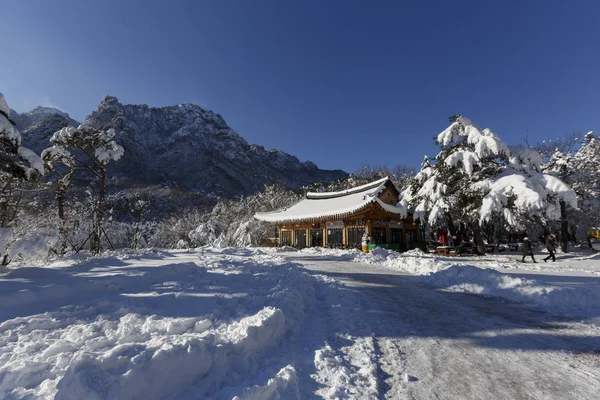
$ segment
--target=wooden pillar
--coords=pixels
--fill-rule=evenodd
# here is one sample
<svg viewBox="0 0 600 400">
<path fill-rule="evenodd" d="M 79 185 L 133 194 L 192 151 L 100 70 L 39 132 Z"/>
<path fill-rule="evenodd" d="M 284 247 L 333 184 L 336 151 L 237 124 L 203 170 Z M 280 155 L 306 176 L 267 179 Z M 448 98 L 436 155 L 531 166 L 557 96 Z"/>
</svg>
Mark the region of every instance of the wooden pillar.
<svg viewBox="0 0 600 400">
<path fill-rule="evenodd" d="M 282 227 L 280 226 L 278 226 L 278 246 L 281 247 L 282 245 Z"/>
<path fill-rule="evenodd" d="M 386 227 L 386 241 L 388 245 L 390 242 L 391 236 L 391 232 L 390 227 L 388 222 L 388 225 Z"/>
</svg>

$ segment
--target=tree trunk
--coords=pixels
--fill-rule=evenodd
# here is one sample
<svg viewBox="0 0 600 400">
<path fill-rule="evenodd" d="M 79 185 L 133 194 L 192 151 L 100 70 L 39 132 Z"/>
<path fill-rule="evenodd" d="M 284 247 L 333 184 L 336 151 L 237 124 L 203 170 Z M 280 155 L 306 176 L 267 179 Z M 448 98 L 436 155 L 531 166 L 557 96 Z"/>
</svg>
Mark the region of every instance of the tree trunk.
<svg viewBox="0 0 600 400">
<path fill-rule="evenodd" d="M 570 233 L 569 235 L 570 241 L 574 243 L 579 241 L 577 240 L 576 230 L 574 225 L 570 225 L 569 228 Z"/>
<path fill-rule="evenodd" d="M 566 203 L 562 200 L 560 200 L 561 222 L 561 249 L 564 253 L 568 253 L 568 247 L 569 235 L 567 215 L 566 207 Z"/>
<path fill-rule="evenodd" d="M 486 249 L 481 232 L 481 231 L 480 227 L 478 223 L 474 223 L 470 225 L 473 232 L 473 236 L 474 242 L 477 248 L 478 253 L 482 254 L 486 254 Z"/>
<path fill-rule="evenodd" d="M 447 224 L 450 235 L 450 237 L 456 237 L 455 241 L 453 238 L 455 245 L 459 245 L 461 241 L 461 237 L 458 237 L 456 228 L 453 222 L 453 220 L 449 212 L 445 211 L 444 213 L 444 217 Z"/>
<path fill-rule="evenodd" d="M 58 211 L 58 216 L 60 221 L 59 232 L 59 253 L 61 256 L 65 254 L 67 246 L 66 227 L 66 220 L 64 212 L 64 193 L 60 188 L 57 192 L 56 196 Z"/>
<path fill-rule="evenodd" d="M 106 171 L 103 167 L 99 172 L 100 175 L 99 180 L 99 193 L 94 226 L 94 230 L 91 245 L 91 249 L 92 253 L 97 254 L 100 252 L 101 248 L 100 244 L 101 240 L 103 217 L 104 209 L 105 191 L 105 187 Z"/>
</svg>

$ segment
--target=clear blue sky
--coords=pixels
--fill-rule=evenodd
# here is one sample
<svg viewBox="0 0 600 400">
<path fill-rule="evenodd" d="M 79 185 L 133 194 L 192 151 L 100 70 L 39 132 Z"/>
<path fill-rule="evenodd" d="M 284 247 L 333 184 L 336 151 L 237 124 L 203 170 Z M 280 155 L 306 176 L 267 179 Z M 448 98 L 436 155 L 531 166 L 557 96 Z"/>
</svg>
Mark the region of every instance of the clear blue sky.
<svg viewBox="0 0 600 400">
<path fill-rule="evenodd" d="M 356 170 L 361 163 L 418 166 L 424 154 L 436 155 L 432 137 L 448 125 L 448 116 L 459 113 L 496 132 L 507 144 L 520 144 L 528 134 L 530 143 L 577 131 L 600 130 L 600 1 L 342 1 L 217 0 L 209 1 L 46 1 L 2 1 L 0 87 L 11 107 L 22 112 L 40 104 L 57 106 L 81 121 L 107 95 L 115 95 L 122 103 L 144 103 L 155 107 L 193 101 L 222 115 L 231 127 L 250 142 L 285 151 L 328 169 Z"/>
</svg>

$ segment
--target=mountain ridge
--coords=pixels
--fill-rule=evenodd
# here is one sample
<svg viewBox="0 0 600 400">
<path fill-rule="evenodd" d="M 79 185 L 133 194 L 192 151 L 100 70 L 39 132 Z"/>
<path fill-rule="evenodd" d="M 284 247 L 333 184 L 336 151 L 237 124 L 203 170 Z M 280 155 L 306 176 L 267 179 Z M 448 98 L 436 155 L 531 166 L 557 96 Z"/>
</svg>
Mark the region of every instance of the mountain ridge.
<svg viewBox="0 0 600 400">
<path fill-rule="evenodd" d="M 221 115 L 191 103 L 161 107 L 121 104 L 115 96 L 107 96 L 82 124 L 98 128 L 114 128 L 117 133 L 116 141 L 126 150 L 123 158 L 109 166 L 110 174 L 118 179 L 149 185 L 161 184 L 184 188 L 200 193 L 222 197 L 232 197 L 251 194 L 262 189 L 265 184 L 281 183 L 295 189 L 315 182 L 337 180 L 348 174 L 342 170 L 321 170 L 311 161 L 301 162 L 297 157 L 276 149 L 266 150 L 263 146 L 249 143 L 226 123 Z M 15 115 L 15 121 L 22 133 L 26 145 L 39 153 L 44 148 L 50 146 L 49 139 L 54 132 L 65 126 L 78 126 L 78 122 L 70 118 L 67 113 L 46 107 L 39 107 L 29 112 Z"/>
</svg>

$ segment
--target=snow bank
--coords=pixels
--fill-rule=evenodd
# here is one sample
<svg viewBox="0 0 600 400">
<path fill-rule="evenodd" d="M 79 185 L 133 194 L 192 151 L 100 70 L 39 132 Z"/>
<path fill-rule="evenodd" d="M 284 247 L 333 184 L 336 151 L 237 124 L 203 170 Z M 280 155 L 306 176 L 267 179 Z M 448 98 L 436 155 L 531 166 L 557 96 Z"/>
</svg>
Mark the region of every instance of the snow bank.
<svg viewBox="0 0 600 400">
<path fill-rule="evenodd" d="M 364 253 L 359 250 L 345 250 L 314 247 L 302 249 L 301 252 L 307 254 L 317 254 L 342 261 L 352 261 L 356 262 L 382 266 L 399 272 L 403 272 L 420 275 L 438 271 L 447 267 L 449 265 L 444 263 L 440 257 L 432 257 L 418 249 L 416 249 L 402 253 L 396 251 L 379 248 L 374 248 L 368 253 Z"/>
<path fill-rule="evenodd" d="M 55 399 L 91 399 L 122 398 L 133 399 L 164 398 L 176 392 L 179 388 L 192 386 L 201 379 L 205 378 L 213 384 L 223 381 L 230 369 L 235 369 L 232 364 L 238 362 L 240 357 L 252 355 L 277 343 L 285 331 L 285 318 L 281 310 L 267 307 L 256 314 L 229 325 L 222 326 L 214 330 L 202 331 L 208 323 L 198 319 L 164 321 L 160 319 L 149 320 L 145 317 L 134 314 L 127 314 L 104 335 L 110 342 L 109 348 L 99 353 L 90 349 L 75 356 L 58 384 Z M 195 390 L 196 395 L 202 395 L 201 390 Z"/>
<path fill-rule="evenodd" d="M 244 390 L 244 394 L 241 396 L 235 396 L 232 400 L 265 400 L 294 399 L 300 399 L 300 395 L 298 385 L 298 379 L 296 371 L 290 364 L 279 371 L 274 378 L 269 379 L 266 385 L 262 386 L 255 386 Z"/>
<path fill-rule="evenodd" d="M 280 247 L 276 247 L 264 248 L 263 250 L 267 251 L 268 252 L 275 252 L 273 253 L 282 252 L 295 252 L 299 251 L 295 248 L 291 246 L 282 246 Z"/>
<path fill-rule="evenodd" d="M 467 265 L 454 265 L 444 270 L 422 277 L 422 282 L 433 286 L 445 288 L 450 290 L 471 293 L 500 298 L 536 306 L 551 312 L 572 315 L 582 317 L 598 315 L 600 310 L 600 290 L 591 288 L 576 288 L 545 285 L 535 280 L 525 279 L 504 274 L 492 269 L 485 269 Z"/>
<path fill-rule="evenodd" d="M 420 250 L 402 253 L 379 248 L 375 248 L 368 253 L 359 253 L 354 257 L 354 261 L 370 264 L 381 265 L 387 268 L 397 271 L 420 275 L 438 271 L 446 267 L 445 263 L 441 262 L 440 258 L 436 257 L 432 257 L 420 251 Z"/>
<path fill-rule="evenodd" d="M 273 398 L 298 391 L 293 367 L 283 369 L 263 386 L 245 385 L 245 378 L 254 372 L 262 356 L 276 349 L 286 333 L 302 324 L 314 298 L 314 280 L 303 270 L 277 256 L 269 255 L 254 249 L 204 249 L 200 252 L 179 252 L 136 254 L 91 259 L 76 266 L 53 268 L 26 268 L 14 270 L 0 279 L 0 303 L 14 309 L 0 320 L 0 398 L 112 399 L 197 398 L 217 396 L 224 387 L 250 387 L 240 394 L 242 399 Z"/>
<path fill-rule="evenodd" d="M 362 253 L 358 250 L 351 250 L 333 249 L 318 247 L 313 247 L 309 248 L 305 248 L 299 251 L 300 252 L 306 254 L 315 254 L 341 260 L 345 260 L 349 261 L 354 259 L 357 255 Z"/>
<path fill-rule="evenodd" d="M 473 260 L 457 263 L 457 258 L 436 257 L 419 251 L 400 253 L 383 249 L 375 248 L 369 253 L 350 253 L 345 256 L 330 252 L 330 256 L 362 263 L 377 265 L 397 271 L 420 275 L 420 283 L 455 291 L 471 293 L 523 303 L 537 307 L 549 312 L 573 315 L 580 317 L 596 316 L 600 314 L 600 290 L 596 287 L 565 287 L 547 284 L 537 280 L 525 279 L 502 273 L 490 268 L 482 268 L 470 264 Z M 487 263 L 498 268 L 506 268 L 510 266 L 482 260 L 482 264 Z M 568 270 L 573 268 L 561 266 L 560 270 Z M 589 260 L 590 256 L 581 258 L 585 261 Z M 512 269 L 517 267 L 511 264 Z"/>
</svg>

